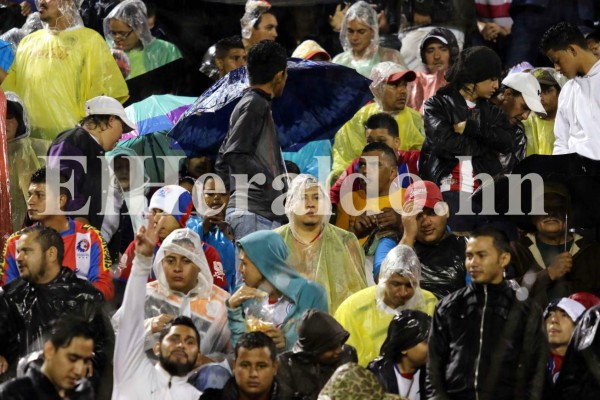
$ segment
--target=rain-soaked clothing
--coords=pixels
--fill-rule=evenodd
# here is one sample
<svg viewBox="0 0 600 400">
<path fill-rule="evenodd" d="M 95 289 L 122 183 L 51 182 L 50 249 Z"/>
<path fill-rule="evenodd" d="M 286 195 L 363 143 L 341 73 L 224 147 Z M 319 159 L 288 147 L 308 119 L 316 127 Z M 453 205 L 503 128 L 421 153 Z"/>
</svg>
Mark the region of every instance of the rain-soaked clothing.
<svg viewBox="0 0 600 400">
<path fill-rule="evenodd" d="M 122 306 L 122 313 L 115 347 L 114 368 L 114 382 L 112 398 L 118 400 L 138 399 L 159 400 L 167 399 L 192 400 L 198 399 L 201 394 L 195 387 L 187 382 L 188 376 L 179 377 L 170 375 L 159 363 L 153 364 L 147 356 L 144 347 L 145 332 L 144 323 L 144 308 L 147 278 L 152 268 L 152 257 L 146 257 L 142 255 L 136 255 L 131 272 L 131 277 L 127 285 Z"/>
<path fill-rule="evenodd" d="M 126 24 L 135 32 L 141 43 L 141 47 L 134 48 L 125 52 L 129 60 L 131 69 L 127 78 L 130 79 L 174 61 L 182 57 L 181 53 L 177 47 L 173 44 L 160 39 L 157 39 L 152 36 L 148 22 L 147 12 L 145 4 L 139 0 L 128 0 L 121 3 L 111 11 L 105 19 L 103 24 L 105 37 L 110 46 L 114 49 L 114 42 L 110 34 L 110 19 L 116 19 Z"/>
<path fill-rule="evenodd" d="M 289 267 L 286 263 L 289 254 L 289 250 L 280 235 L 271 231 L 257 231 L 242 238 L 238 242 L 248 257 L 254 264 L 262 275 L 266 284 L 273 287 L 282 293 L 282 299 L 288 302 L 286 309 L 287 313 L 282 324 L 278 327 L 286 337 L 286 346 L 283 351 L 290 350 L 298 337 L 296 326 L 304 311 L 310 308 L 315 308 L 324 312 L 328 312 L 327 296 L 325 291 L 320 285 L 308 280 Z M 241 335 L 246 332 L 245 319 L 246 308 L 263 299 L 245 301 L 239 308 L 227 308 L 232 345 L 236 344 Z"/>
<path fill-rule="evenodd" d="M 114 341 L 114 333 L 107 317 L 102 310 L 103 300 L 102 294 L 88 282 L 78 278 L 70 269 L 63 267 L 55 279 L 47 284 L 35 284 L 19 278 L 5 285 L 0 292 L 0 296 L 4 296 L 18 308 L 18 320 L 8 321 L 0 321 L 0 326 L 7 324 L 12 324 L 23 327 L 22 336 L 22 351 L 21 356 L 43 349 L 52 321 L 66 315 L 77 316 L 83 318 L 91 324 L 95 333 L 94 338 L 94 371 L 99 371 L 93 375 L 98 379 L 104 369 L 110 362 Z"/>
<path fill-rule="evenodd" d="M 501 284 L 472 284 L 449 295 L 440 301 L 434 313 L 429 345 L 426 386 L 427 398 L 446 399 L 512 399 L 540 399 L 545 379 L 548 350 L 541 309 L 530 300 L 518 301 L 514 290 L 505 280 Z"/>
<path fill-rule="evenodd" d="M 527 140 L 527 156 L 535 154 L 548 155 L 552 155 L 554 147 L 555 136 L 554 135 L 554 119 L 542 118 L 532 111 L 528 118 L 523 123 Z"/>
<path fill-rule="evenodd" d="M 43 29 L 30 34 L 20 42 L 14 62 L 2 87 L 6 91 L 14 91 L 21 97 L 30 116 L 32 137 L 52 141 L 60 132 L 73 127 L 85 116 L 84 103 L 91 98 L 102 95 L 110 96 L 122 102 L 128 99 L 128 89 L 121 73 L 106 43 L 98 33 L 85 27 L 74 27 L 60 32 Z"/>
<path fill-rule="evenodd" d="M 347 344 L 356 348 L 360 365 L 365 366 L 379 355 L 380 349 L 386 337 L 389 325 L 394 316 L 399 312 L 406 309 L 418 310 L 432 316 L 437 299 L 432 293 L 420 288 L 419 284 L 421 272 L 421 267 L 416 255 L 412 249 L 404 245 L 400 245 L 388 255 L 382 266 L 378 284 L 363 290 L 353 295 L 343 302 L 335 314 L 335 319 L 351 334 Z M 394 274 L 398 274 L 404 277 L 408 277 L 414 290 L 414 295 L 400 307 L 393 309 L 384 302 L 387 280 Z"/>
<path fill-rule="evenodd" d="M 277 374 L 277 379 L 281 387 L 295 396 L 294 398 L 305 400 L 316 400 L 321 390 L 338 367 L 349 362 L 357 362 L 356 351 L 350 346 L 344 344 L 350 335 L 331 315 L 314 310 L 307 310 L 299 326 L 299 335 L 298 340 L 291 350 L 279 355 L 279 366 Z M 336 349 L 341 346 L 341 352 L 336 360 L 326 363 L 319 362 L 318 357 L 328 351 Z"/>
<path fill-rule="evenodd" d="M 9 168 L 11 187 L 10 193 L 11 197 L 11 216 L 13 224 L 13 232 L 21 229 L 27 215 L 27 206 L 26 202 L 29 197 L 28 193 L 30 178 L 34 171 L 40 167 L 40 162 L 37 158 L 31 141 L 30 134 L 29 118 L 22 101 L 15 93 L 5 93 L 8 102 L 12 102 L 19 125 L 14 139 L 8 141 L 8 154 L 10 169 Z"/>
</svg>

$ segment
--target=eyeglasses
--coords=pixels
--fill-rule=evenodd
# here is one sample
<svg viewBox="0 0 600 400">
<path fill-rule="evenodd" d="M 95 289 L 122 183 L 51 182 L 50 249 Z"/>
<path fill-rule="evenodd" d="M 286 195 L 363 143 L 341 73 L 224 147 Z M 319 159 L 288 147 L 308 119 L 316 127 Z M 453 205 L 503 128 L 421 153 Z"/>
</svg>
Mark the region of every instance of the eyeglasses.
<svg viewBox="0 0 600 400">
<path fill-rule="evenodd" d="M 110 31 L 108 32 L 110 36 L 114 39 L 120 38 L 122 39 L 126 39 L 130 36 L 133 31 L 133 29 L 128 32 L 122 32 Z"/>
</svg>

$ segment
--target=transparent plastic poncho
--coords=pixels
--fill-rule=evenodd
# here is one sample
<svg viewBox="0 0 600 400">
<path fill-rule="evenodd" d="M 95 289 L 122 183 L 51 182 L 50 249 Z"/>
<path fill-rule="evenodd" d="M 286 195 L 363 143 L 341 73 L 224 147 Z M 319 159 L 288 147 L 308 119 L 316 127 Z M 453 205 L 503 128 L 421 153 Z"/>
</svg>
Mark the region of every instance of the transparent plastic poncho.
<svg viewBox="0 0 600 400">
<path fill-rule="evenodd" d="M 19 28 L 13 28 L 0 35 L 0 39 L 8 42 L 12 45 L 15 52 L 18 46 L 18 45 L 23 38 L 31 33 L 43 28 L 39 12 L 35 12 L 28 15 L 26 20 L 24 24 Z"/>
<path fill-rule="evenodd" d="M 58 6 L 58 9 L 61 14 L 62 21 L 66 22 L 63 24 L 69 28 L 84 27 L 83 21 L 79 13 L 79 8 L 83 0 L 55 0 Z M 47 22 L 41 21 L 42 27 L 45 29 L 52 29 Z M 36 9 L 40 10 L 40 0 L 35 0 Z"/>
<path fill-rule="evenodd" d="M 114 42 L 109 33 L 110 29 L 110 19 L 116 19 L 128 25 L 135 33 L 139 39 L 143 47 L 146 48 L 154 39 L 151 33 L 148 21 L 146 5 L 141 0 L 126 0 L 113 9 L 103 21 L 104 36 L 111 47 L 114 47 Z"/>
<path fill-rule="evenodd" d="M 240 21 L 241 27 L 241 35 L 243 39 L 248 39 L 251 37 L 253 28 L 256 23 L 264 13 L 268 11 L 271 7 L 271 4 L 266 1 L 262 0 L 248 0 L 245 6 L 245 12 L 243 16 Z"/>
<path fill-rule="evenodd" d="M 369 77 L 372 81 L 369 87 L 378 105 L 383 109 L 382 100 L 384 96 L 385 88 L 388 78 L 393 74 L 400 72 L 410 71 L 402 65 L 389 61 L 385 61 L 374 66 Z"/>
<path fill-rule="evenodd" d="M 400 311 L 408 309 L 417 310 L 424 310 L 426 307 L 425 299 L 420 287 L 421 273 L 421 264 L 416 254 L 412 248 L 405 245 L 400 244 L 390 251 L 384 260 L 381 267 L 379 280 L 376 291 L 376 302 L 379 309 L 395 314 Z M 409 278 L 415 293 L 404 305 L 393 310 L 384 303 L 384 295 L 387 281 L 394 274 Z"/>
<path fill-rule="evenodd" d="M 379 26 L 376 12 L 366 1 L 358 1 L 349 8 L 342 22 L 339 39 L 344 51 L 348 52 L 352 52 L 352 47 L 348 38 L 348 23 L 353 20 L 358 21 L 368 26 L 373 32 L 373 36 L 370 44 L 365 52 L 365 57 L 367 58 L 375 54 L 379 47 Z"/>
</svg>

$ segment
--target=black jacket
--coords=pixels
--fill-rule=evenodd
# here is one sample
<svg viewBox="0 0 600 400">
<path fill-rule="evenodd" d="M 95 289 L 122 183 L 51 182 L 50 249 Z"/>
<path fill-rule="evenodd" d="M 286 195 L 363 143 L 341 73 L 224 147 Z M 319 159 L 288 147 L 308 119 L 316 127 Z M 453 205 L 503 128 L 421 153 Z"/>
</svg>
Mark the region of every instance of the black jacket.
<svg viewBox="0 0 600 400">
<path fill-rule="evenodd" d="M 419 165 L 419 172 L 422 179 L 439 183 L 441 178 L 449 175 L 458 162 L 457 156 L 471 156 L 474 173 L 487 173 L 493 177 L 502 172 L 502 166 L 498 155 L 510 153 L 514 144 L 514 130 L 504 112 L 486 100 L 480 100 L 474 109 L 469 110 L 465 100 L 456 89 L 446 85 L 424 103 L 424 119 L 426 138 L 422 147 Z M 453 125 L 467 120 L 465 131 L 461 134 L 455 133 Z"/>
<path fill-rule="evenodd" d="M 514 290 L 504 281 L 498 285 L 472 284 L 444 298 L 436 307 L 430 334 L 426 389 L 428 399 L 451 399 L 455 400 L 472 399 L 489 400 L 541 399 L 544 383 L 548 351 L 547 341 L 540 308 L 530 300 L 522 301 L 517 300 Z"/>
<path fill-rule="evenodd" d="M 383 357 L 380 356 L 368 364 L 367 369 L 375 375 L 386 393 L 399 394 L 398 382 L 396 376 L 394 368 L 395 361 L 389 358 Z M 426 372 L 424 366 L 420 370 L 418 383 L 420 390 L 420 400 L 426 400 L 425 391 L 425 382 Z"/>
<path fill-rule="evenodd" d="M 205 390 L 199 400 L 239 400 L 239 394 L 235 378 L 231 378 L 222 389 L 209 389 Z M 293 400 L 293 397 L 287 394 L 282 393 L 276 381 L 275 380 L 269 396 L 269 400 Z"/>
<path fill-rule="evenodd" d="M 75 315 L 85 319 L 92 324 L 96 333 L 94 340 L 94 376 L 97 380 L 112 358 L 114 346 L 114 333 L 109 319 L 102 310 L 103 300 L 102 294 L 90 283 L 77 277 L 74 272 L 67 268 L 62 267 L 58 276 L 52 282 L 42 285 L 33 284 L 21 278 L 17 278 L 4 286 L 0 296 L 4 296 L 14 304 L 20 315 L 9 314 L 14 320 L 0 320 L 0 326 L 7 324 L 13 324 L 17 326 L 23 326 L 23 342 L 24 352 L 19 357 L 34 351 L 41 350 L 52 321 L 64 315 Z"/>
<path fill-rule="evenodd" d="M 271 100 L 269 95 L 259 89 L 249 88 L 237 104 L 231 115 L 229 130 L 220 148 L 215 166 L 215 170 L 232 192 L 228 208 L 241 208 L 243 203 L 247 202 L 247 210 L 273 221 L 286 222 L 285 214 L 275 215 L 271 208 L 272 203 L 287 190 L 285 189 L 275 189 L 273 183 L 275 178 L 285 173 L 279 138 L 276 127 L 271 114 Z M 248 183 L 255 175 L 262 174 L 267 178 L 264 184 L 252 183 L 245 187 L 234 181 L 233 174 L 246 175 Z M 284 179 L 279 183 L 285 183 Z"/>
<path fill-rule="evenodd" d="M 27 371 L 26 375 L 21 378 L 15 379 L 0 386 L 0 400 L 59 400 L 63 399 L 58 393 L 50 380 L 36 367 L 30 367 Z M 91 400 L 95 399 L 94 393 L 90 385 L 86 384 L 81 384 L 72 391 L 68 393 L 68 398 L 74 400 Z"/>
<path fill-rule="evenodd" d="M 350 334 L 330 315 L 315 310 L 311 310 L 304 314 L 302 322 L 299 326 L 298 339 L 292 349 L 283 353 L 278 356 L 279 366 L 277 377 L 280 386 L 286 393 L 290 393 L 296 400 L 316 400 L 321 390 L 338 367 L 349 362 L 357 362 L 356 350 L 352 346 L 344 345 L 338 359 L 329 364 L 319 363 L 317 360 L 320 355 L 327 351 L 335 348 L 346 341 Z"/>
</svg>

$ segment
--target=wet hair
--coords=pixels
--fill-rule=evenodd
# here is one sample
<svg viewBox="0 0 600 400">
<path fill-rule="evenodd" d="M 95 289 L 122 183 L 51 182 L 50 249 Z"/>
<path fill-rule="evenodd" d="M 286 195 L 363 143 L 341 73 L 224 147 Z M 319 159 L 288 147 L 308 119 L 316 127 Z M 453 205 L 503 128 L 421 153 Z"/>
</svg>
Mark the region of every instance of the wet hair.
<svg viewBox="0 0 600 400">
<path fill-rule="evenodd" d="M 275 362 L 277 357 L 277 349 L 275 344 L 273 340 L 268 336 L 262 332 L 250 332 L 242 335 L 236 344 L 234 353 L 236 360 L 239 353 L 239 349 L 243 347 L 248 350 L 264 348 L 265 347 L 269 349 L 272 362 Z"/>
<path fill-rule="evenodd" d="M 21 236 L 28 234 L 37 233 L 37 240 L 40 244 L 41 248 L 44 253 L 52 247 L 55 247 L 57 250 L 57 261 L 60 266 L 62 266 L 64 255 L 64 243 L 62 238 L 60 234 L 55 230 L 51 228 L 40 225 L 35 225 L 26 228 L 20 232 Z"/>
<path fill-rule="evenodd" d="M 399 138 L 399 133 L 398 124 L 396 120 L 390 115 L 386 113 L 378 113 L 369 117 L 365 124 L 365 129 L 387 129 L 388 135 L 395 138 Z"/>
<path fill-rule="evenodd" d="M 163 340 L 168 334 L 172 327 L 177 326 L 186 326 L 192 329 L 196 335 L 198 347 L 200 347 L 201 339 L 199 332 L 191 318 L 186 316 L 178 316 L 172 320 L 168 323 L 165 326 L 161 331 L 159 337 L 159 342 L 162 342 Z"/>
<path fill-rule="evenodd" d="M 46 167 L 42 167 L 33 172 L 30 178 L 30 184 L 46 184 L 47 180 L 46 175 L 47 171 Z M 65 195 L 67 198 L 67 204 L 71 200 L 70 193 L 68 189 L 62 186 L 60 188 L 60 195 Z M 67 178 L 61 173 L 59 179 L 60 183 L 67 183 Z"/>
<path fill-rule="evenodd" d="M 220 40 L 215 44 L 215 58 L 219 58 L 221 59 L 225 57 L 230 50 L 235 49 L 244 49 L 244 46 L 241 37 L 236 35 L 236 36 L 227 37 Z"/>
<path fill-rule="evenodd" d="M 95 127 L 100 127 L 102 128 L 107 125 L 112 115 L 89 115 L 80 120 L 79 125 L 82 126 L 87 125 Z"/>
<path fill-rule="evenodd" d="M 287 54 L 285 48 L 276 42 L 268 40 L 262 40 L 251 47 L 247 56 L 247 67 L 250 84 L 265 84 L 271 82 L 277 73 L 287 70 Z"/>
<path fill-rule="evenodd" d="M 89 322 L 82 318 L 72 315 L 64 315 L 58 319 L 54 320 L 51 325 L 50 335 L 49 340 L 55 348 L 61 348 L 68 347 L 74 338 L 81 337 L 85 339 L 94 339 L 95 331 Z"/>
<path fill-rule="evenodd" d="M 369 152 L 375 151 L 379 151 L 383 153 L 383 156 L 387 158 L 389 162 L 393 165 L 397 165 L 397 157 L 395 151 L 388 146 L 384 143 L 378 142 L 374 142 L 366 145 L 363 149 L 362 154 Z"/>
<path fill-rule="evenodd" d="M 487 226 L 478 229 L 469 234 L 468 239 L 474 239 L 480 237 L 491 237 L 493 240 L 493 245 L 499 253 L 511 253 L 510 242 L 508 237 L 506 233 L 498 229 L 493 227 Z"/>
<path fill-rule="evenodd" d="M 587 51 L 588 51 L 586 40 L 584 36 L 575 24 L 564 22 L 560 22 L 550 28 L 544 33 L 540 42 L 540 51 L 544 54 L 551 50 L 566 50 L 569 45 L 576 45 Z"/>
</svg>

